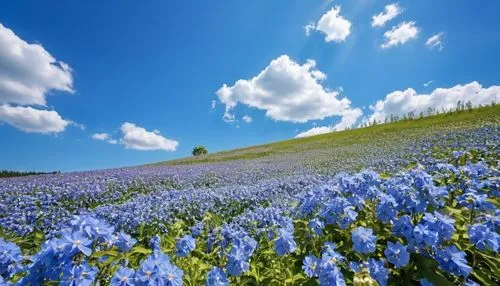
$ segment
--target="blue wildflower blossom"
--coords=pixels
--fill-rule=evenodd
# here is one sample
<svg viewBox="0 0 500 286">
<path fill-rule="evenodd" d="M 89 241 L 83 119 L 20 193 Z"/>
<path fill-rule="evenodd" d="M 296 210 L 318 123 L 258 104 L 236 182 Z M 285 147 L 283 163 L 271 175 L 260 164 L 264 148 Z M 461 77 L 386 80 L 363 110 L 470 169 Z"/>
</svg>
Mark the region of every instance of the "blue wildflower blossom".
<svg viewBox="0 0 500 286">
<path fill-rule="evenodd" d="M 191 251 L 195 249 L 196 245 L 196 239 L 195 239 L 190 235 L 186 235 L 176 243 L 176 245 L 175 254 L 179 257 L 184 257 L 188 256 Z"/>
<path fill-rule="evenodd" d="M 308 227 L 317 235 L 322 235 L 323 233 L 324 223 L 320 220 L 321 219 L 315 218 L 308 223 Z"/>
<path fill-rule="evenodd" d="M 500 237 L 497 233 L 490 230 L 487 226 L 480 224 L 475 224 L 470 226 L 468 231 L 469 239 L 478 249 L 483 250 L 490 250 L 494 252 L 499 252 L 499 245 Z"/>
<path fill-rule="evenodd" d="M 284 229 L 280 229 L 279 231 L 280 235 L 276 241 L 275 242 L 275 250 L 278 256 L 281 256 L 295 251 L 296 247 L 296 242 L 294 241 L 293 234 L 289 233 L 288 231 Z"/>
<path fill-rule="evenodd" d="M 467 264 L 466 253 L 459 250 L 456 246 L 452 245 L 453 246 L 448 246 L 443 249 L 438 249 L 436 255 L 436 259 L 438 262 L 440 267 L 445 271 L 454 275 L 459 276 L 467 277 L 473 269 Z"/>
<path fill-rule="evenodd" d="M 243 273 L 249 270 L 249 264 L 248 260 L 249 258 L 247 254 L 244 249 L 241 248 L 234 245 L 233 246 L 230 253 L 228 258 L 229 258 L 227 266 L 227 271 L 230 275 L 239 276 Z"/>
<path fill-rule="evenodd" d="M 206 284 L 204 285 L 209 286 L 225 286 L 229 285 L 229 282 L 225 273 L 221 268 L 214 266 L 209 272 L 207 276 Z"/>
<path fill-rule="evenodd" d="M 432 231 L 430 225 L 426 223 L 421 223 L 417 225 L 416 225 L 414 229 L 413 236 L 413 242 L 417 244 L 416 246 L 423 247 L 424 245 L 429 246 L 437 246 L 438 238 L 438 233 L 434 231 Z"/>
<path fill-rule="evenodd" d="M 457 198 L 458 203 L 462 206 L 464 206 L 469 209 L 478 209 L 486 211 L 491 211 L 495 209 L 495 207 L 491 202 L 487 201 L 489 199 L 488 198 L 487 194 L 479 194 L 476 190 L 472 189 L 468 189 L 465 193 Z"/>
<path fill-rule="evenodd" d="M 307 277 L 311 278 L 320 276 L 319 275 L 319 268 L 321 261 L 322 260 L 312 255 L 309 255 L 304 258 L 302 268 L 307 276 Z"/>
<path fill-rule="evenodd" d="M 87 238 L 84 234 L 83 232 L 79 231 L 71 233 L 66 232 L 63 234 L 63 238 L 69 243 L 71 244 L 71 253 L 75 253 L 79 252 L 83 253 L 87 256 L 91 255 L 92 250 L 90 248 L 92 244 L 92 241 Z"/>
<path fill-rule="evenodd" d="M 380 285 L 384 286 L 387 285 L 388 275 L 389 275 L 389 271 L 388 269 L 384 267 L 384 260 L 382 259 L 377 260 L 371 257 L 368 261 L 370 276 L 377 281 Z"/>
<path fill-rule="evenodd" d="M 181 286 L 183 283 L 183 272 L 182 270 L 171 263 L 167 263 L 164 269 L 162 269 L 162 285 L 169 286 Z"/>
<path fill-rule="evenodd" d="M 15 274 L 19 268 L 22 258 L 21 251 L 19 247 L 14 243 L 6 241 L 0 238 L 0 276 L 5 275 L 9 277 Z"/>
<path fill-rule="evenodd" d="M 149 246 L 154 250 L 160 250 L 161 244 L 161 239 L 159 235 L 156 235 L 152 237 L 149 243 Z"/>
<path fill-rule="evenodd" d="M 384 252 L 387 261 L 395 265 L 396 268 L 400 268 L 405 266 L 409 264 L 410 256 L 405 246 L 403 245 L 399 242 L 393 243 L 388 241 L 387 246 L 387 247 Z"/>
<path fill-rule="evenodd" d="M 115 244 L 122 252 L 127 252 L 136 244 L 137 240 L 133 238 L 129 235 L 123 232 L 120 232 L 117 237 Z"/>
<path fill-rule="evenodd" d="M 427 280 L 428 279 L 422 278 L 420 281 L 420 286 L 434 286 L 434 284 Z"/>
<path fill-rule="evenodd" d="M 121 266 L 116 272 L 114 276 L 112 278 L 110 282 L 110 286 L 131 286 L 135 285 L 134 270 L 132 269 Z"/>
<path fill-rule="evenodd" d="M 321 286 L 345 286 L 346 284 L 343 276 L 340 270 L 334 262 L 330 260 L 325 260 L 327 261 L 323 261 L 320 265 L 319 276 L 319 281 Z"/>
<path fill-rule="evenodd" d="M 467 286 L 479 286 L 481 285 L 469 279 L 467 279 L 464 285 Z"/>
<path fill-rule="evenodd" d="M 376 247 L 376 243 L 377 237 L 373 234 L 373 230 L 369 228 L 361 227 L 357 228 L 351 232 L 352 236 L 353 247 L 354 251 L 358 252 L 359 253 L 370 253 L 375 251 Z"/>
<path fill-rule="evenodd" d="M 414 229 L 410 216 L 406 215 L 403 215 L 396 220 L 393 227 L 392 232 L 396 235 L 400 237 L 404 237 L 408 240 L 410 240 L 413 234 L 413 229 Z"/>
<path fill-rule="evenodd" d="M 65 270 L 61 279 L 60 285 L 65 286 L 88 286 L 92 284 L 98 271 L 97 268 L 90 266 L 85 262 L 80 265 L 72 265 L 74 266 L 69 265 Z"/>
</svg>

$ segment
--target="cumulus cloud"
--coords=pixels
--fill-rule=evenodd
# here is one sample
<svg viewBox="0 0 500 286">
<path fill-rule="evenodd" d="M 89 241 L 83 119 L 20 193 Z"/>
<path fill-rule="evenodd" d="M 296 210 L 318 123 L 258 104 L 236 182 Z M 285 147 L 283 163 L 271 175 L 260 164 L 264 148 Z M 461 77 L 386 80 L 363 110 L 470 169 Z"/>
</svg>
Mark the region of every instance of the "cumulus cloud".
<svg viewBox="0 0 500 286">
<path fill-rule="evenodd" d="M 335 125 L 326 126 L 314 127 L 306 131 L 300 133 L 295 136 L 295 138 L 309 137 L 310 136 L 328 133 L 336 131 L 341 131 L 353 126 L 358 120 L 362 115 L 362 111 L 358 108 L 345 111 L 340 122 Z"/>
<path fill-rule="evenodd" d="M 393 3 L 393 4 L 386 5 L 384 11 L 372 17 L 372 21 L 371 26 L 374 27 L 382 27 L 386 24 L 385 23 L 391 20 L 400 14 L 401 14 L 402 10 L 397 3 Z"/>
<path fill-rule="evenodd" d="M 265 111 L 266 116 L 278 121 L 297 122 L 306 122 L 310 120 L 320 120 L 332 116 L 342 116 L 351 109 L 350 102 L 347 98 L 338 98 L 338 91 L 329 90 L 322 85 L 322 81 L 326 79 L 326 75 L 317 69 L 315 60 L 309 60 L 302 65 L 292 60 L 285 54 L 272 61 L 262 72 L 250 79 L 239 79 L 232 87 L 225 84 L 215 93 L 226 108 L 223 120 L 234 119 L 234 114 L 233 110 L 239 103 Z"/>
<path fill-rule="evenodd" d="M 104 141 L 110 139 L 110 135 L 106 133 L 96 133 L 92 135 L 92 138 L 96 140 L 99 140 Z"/>
<path fill-rule="evenodd" d="M 24 105 L 46 105 L 46 96 L 49 91 L 55 90 L 73 93 L 73 83 L 72 70 L 66 63 L 57 60 L 39 44 L 31 44 L 18 37 L 13 31 L 0 24 L 0 103 L 6 103 Z"/>
<path fill-rule="evenodd" d="M 67 126 L 73 122 L 65 120 L 55 111 L 41 110 L 30 107 L 16 106 L 12 106 L 5 104 L 0 106 L 0 120 L 28 133 L 40 133 L 44 134 L 57 133 L 64 131 Z"/>
<path fill-rule="evenodd" d="M 242 118 L 243 121 L 247 123 L 251 123 L 253 121 L 252 117 L 248 115 L 244 115 Z"/>
<path fill-rule="evenodd" d="M 421 112 L 425 112 L 428 108 L 445 109 L 455 109 L 458 101 L 465 102 L 471 101 L 474 106 L 490 104 L 492 101 L 496 102 L 500 102 L 500 86 L 492 86 L 484 89 L 478 82 L 475 81 L 470 83 L 462 85 L 457 85 L 450 88 L 437 88 L 429 94 L 418 94 L 414 89 L 410 88 L 403 91 L 395 91 L 389 94 L 382 100 L 378 101 L 369 108 L 374 112 L 369 118 L 370 123 L 372 120 L 383 121 L 392 114 L 401 116 L 410 112 L 417 114 Z"/>
<path fill-rule="evenodd" d="M 148 150 L 155 150 L 176 151 L 178 144 L 178 142 L 174 140 L 168 139 L 162 136 L 158 130 L 148 131 L 144 128 L 128 122 L 125 122 L 121 127 L 123 137 L 121 141 L 125 146 L 126 148 L 131 149 L 147 151 Z"/>
<path fill-rule="evenodd" d="M 334 41 L 335 42 L 344 42 L 351 32 L 351 22 L 340 15 L 341 8 L 338 4 L 325 13 L 315 25 L 315 23 L 311 23 L 305 26 L 305 33 L 309 36 L 312 31 L 315 30 L 322 32 L 325 36 L 325 41 L 328 42 Z"/>
<path fill-rule="evenodd" d="M 427 87 L 434 83 L 434 80 L 431 80 L 423 84 L 424 87 Z"/>
<path fill-rule="evenodd" d="M 420 29 L 417 27 L 415 21 L 409 22 L 403 22 L 396 26 L 392 27 L 392 29 L 384 33 L 385 41 L 381 46 L 383 48 L 388 48 L 399 45 L 405 44 L 409 40 L 417 38 Z"/>
<path fill-rule="evenodd" d="M 437 49 L 440 51 L 445 48 L 442 42 L 441 38 L 443 34 L 441 31 L 440 33 L 432 35 L 432 36 L 427 39 L 426 44 L 427 47 L 432 50 L 436 48 Z"/>
</svg>

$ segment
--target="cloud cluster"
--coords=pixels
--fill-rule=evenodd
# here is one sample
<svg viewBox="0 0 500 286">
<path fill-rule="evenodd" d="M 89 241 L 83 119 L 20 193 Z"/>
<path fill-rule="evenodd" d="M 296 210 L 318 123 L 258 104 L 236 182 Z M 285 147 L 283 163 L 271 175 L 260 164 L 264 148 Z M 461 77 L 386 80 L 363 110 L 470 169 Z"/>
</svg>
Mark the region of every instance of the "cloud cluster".
<svg viewBox="0 0 500 286">
<path fill-rule="evenodd" d="M 319 21 L 315 24 L 311 23 L 305 26 L 306 35 L 310 36 L 310 33 L 314 30 L 321 32 L 325 35 L 325 41 L 328 42 L 334 41 L 335 42 L 341 42 L 345 41 L 351 32 L 351 22 L 340 15 L 341 7 L 338 5 L 333 7 L 322 16 Z"/>
<path fill-rule="evenodd" d="M 219 99 L 226 107 L 224 119 L 234 119 L 233 110 L 239 103 L 265 111 L 266 116 L 278 121 L 296 122 L 306 122 L 310 120 L 319 120 L 333 116 L 343 116 L 351 110 L 350 101 L 346 98 L 338 98 L 339 92 L 327 89 L 321 83 L 327 76 L 316 68 L 315 60 L 309 60 L 302 65 L 294 61 L 288 55 L 283 55 L 273 60 L 262 72 L 250 79 L 240 79 L 231 86 L 224 84 L 216 93 Z"/>
<path fill-rule="evenodd" d="M 392 27 L 392 29 L 384 33 L 385 42 L 380 46 L 383 48 L 390 48 L 399 45 L 405 44 L 409 40 L 417 38 L 420 29 L 416 25 L 414 21 L 408 22 L 403 22 L 396 26 Z"/>
<path fill-rule="evenodd" d="M 393 19 L 397 16 L 402 13 L 403 10 L 401 9 L 397 3 L 393 3 L 393 4 L 386 5 L 384 11 L 379 13 L 379 14 L 373 16 L 371 26 L 374 27 L 382 27 L 386 24 L 385 23 Z"/>
<path fill-rule="evenodd" d="M 325 126 L 314 127 L 306 131 L 300 133 L 295 136 L 295 138 L 307 137 L 310 136 L 328 133 L 336 131 L 341 131 L 351 127 L 355 125 L 355 124 L 362 115 L 363 113 L 360 108 L 355 108 L 350 110 L 346 110 L 342 115 L 340 122 L 335 125 Z"/>
<path fill-rule="evenodd" d="M 51 133 L 61 132 L 72 122 L 64 119 L 55 111 L 42 110 L 24 106 L 46 106 L 46 97 L 49 92 L 55 90 L 74 94 L 72 70 L 66 63 L 57 60 L 39 44 L 30 44 L 19 37 L 11 30 L 0 24 L 0 105 L 1 109 L 0 120 L 12 125 L 17 128 L 26 132 Z"/>
<path fill-rule="evenodd" d="M 417 114 L 421 112 L 425 112 L 428 108 L 434 108 L 438 110 L 445 109 L 454 109 L 458 101 L 465 102 L 470 101 L 474 106 L 490 104 L 492 102 L 500 102 L 500 86 L 492 86 L 484 89 L 478 82 L 475 81 L 470 83 L 462 85 L 456 85 L 450 88 L 437 88 L 429 94 L 418 94 L 414 89 L 410 88 L 403 91 L 395 91 L 390 93 L 382 100 L 378 101 L 369 108 L 374 112 L 369 118 L 370 123 L 372 120 L 383 121 L 392 114 L 401 116 L 410 112 Z"/>
</svg>

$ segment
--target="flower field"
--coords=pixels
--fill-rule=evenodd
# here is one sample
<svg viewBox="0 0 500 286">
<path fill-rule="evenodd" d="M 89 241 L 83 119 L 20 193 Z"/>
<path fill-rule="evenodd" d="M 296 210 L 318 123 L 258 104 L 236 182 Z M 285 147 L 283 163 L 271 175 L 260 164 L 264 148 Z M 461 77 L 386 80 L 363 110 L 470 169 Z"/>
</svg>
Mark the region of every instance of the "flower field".
<svg viewBox="0 0 500 286">
<path fill-rule="evenodd" d="M 386 135 L 381 139 L 352 139 L 354 143 L 307 150 L 247 159 L 191 164 L 165 165 L 0 179 L 0 285 L 500 285 L 500 240 L 500 152 L 500 130 L 494 117 L 473 126 L 422 132 L 412 131 L 413 136 Z"/>
</svg>

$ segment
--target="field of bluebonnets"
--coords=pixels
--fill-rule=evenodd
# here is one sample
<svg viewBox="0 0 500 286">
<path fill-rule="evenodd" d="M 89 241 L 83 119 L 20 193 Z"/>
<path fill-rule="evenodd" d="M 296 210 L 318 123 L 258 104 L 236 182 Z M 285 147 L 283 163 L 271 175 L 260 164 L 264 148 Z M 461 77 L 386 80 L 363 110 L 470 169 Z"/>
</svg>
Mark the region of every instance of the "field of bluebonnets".
<svg viewBox="0 0 500 286">
<path fill-rule="evenodd" d="M 344 144 L 322 143 L 324 147 L 258 157 L 250 160 L 229 160 L 203 164 L 147 166 L 97 171 L 0 179 L 0 285 L 319 285 L 500 285 L 500 273 L 499 147 L 500 143 L 499 111 L 495 106 L 494 115 L 470 124 L 462 123 L 458 114 L 444 128 L 404 129 L 377 137 L 367 128 Z M 296 142 L 304 145 L 325 137 L 320 136 Z"/>
</svg>

